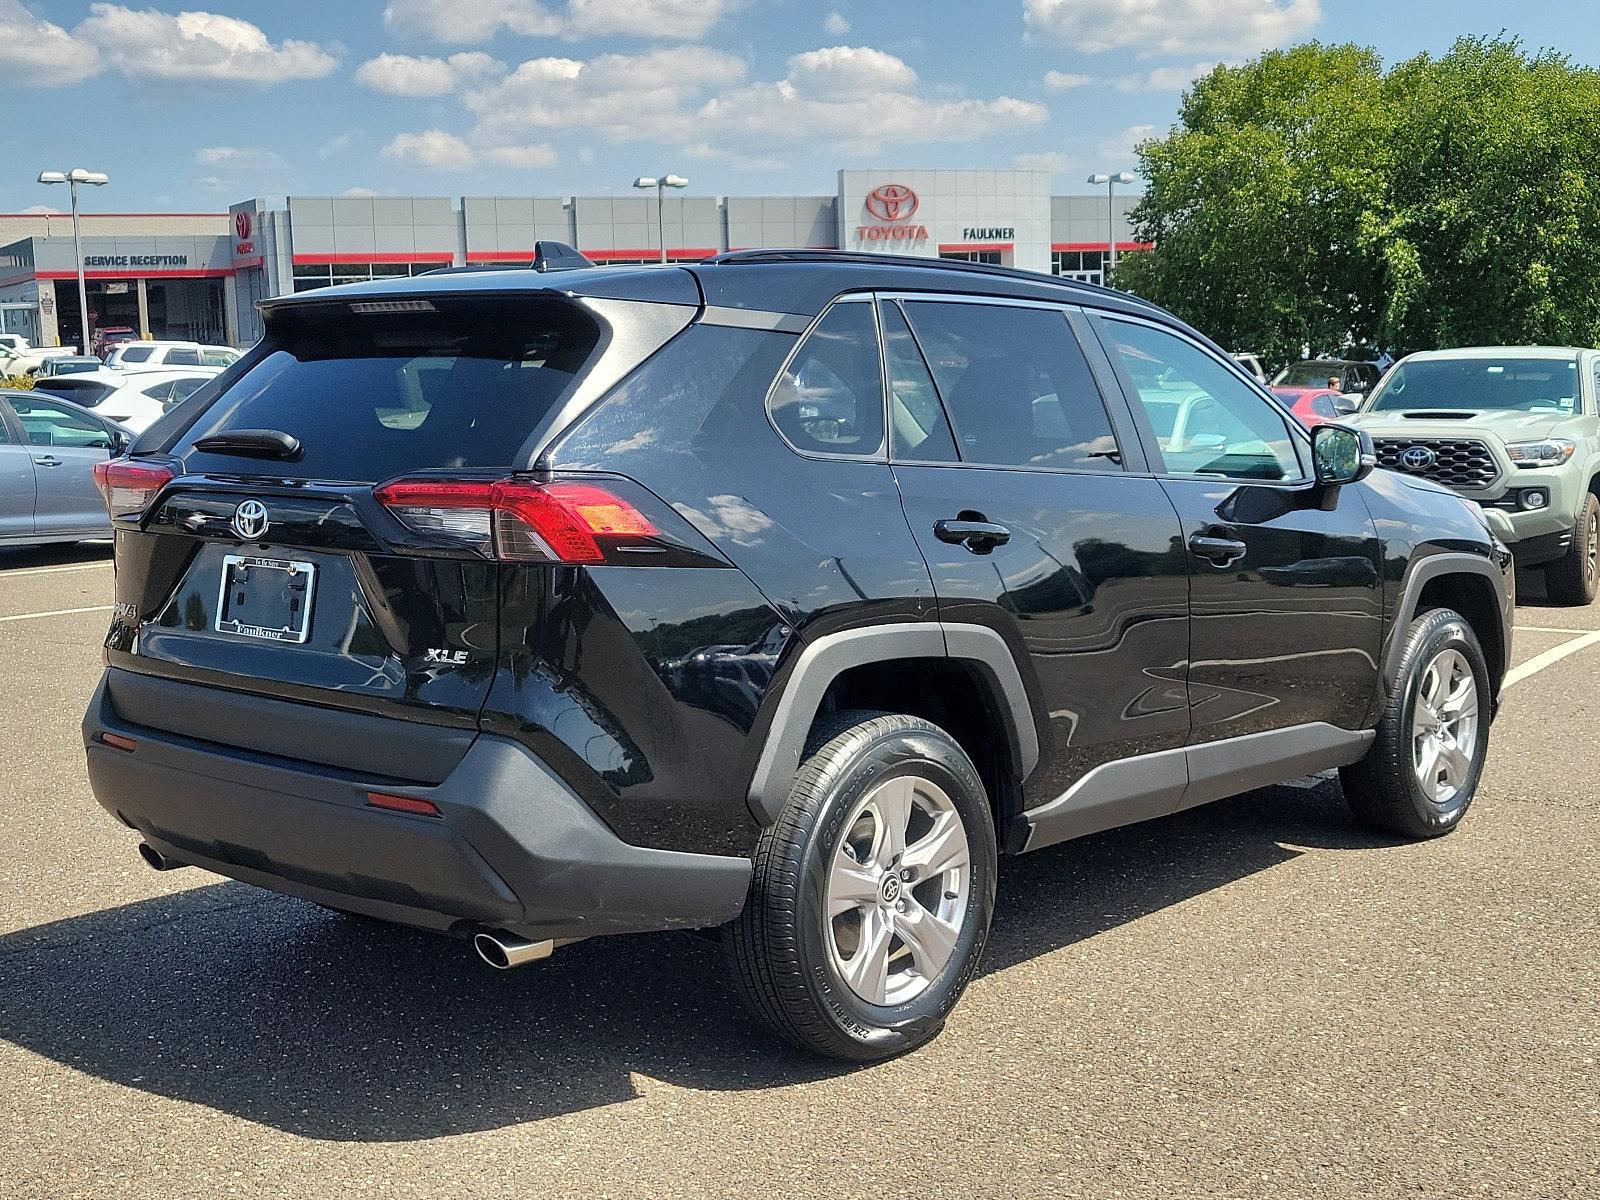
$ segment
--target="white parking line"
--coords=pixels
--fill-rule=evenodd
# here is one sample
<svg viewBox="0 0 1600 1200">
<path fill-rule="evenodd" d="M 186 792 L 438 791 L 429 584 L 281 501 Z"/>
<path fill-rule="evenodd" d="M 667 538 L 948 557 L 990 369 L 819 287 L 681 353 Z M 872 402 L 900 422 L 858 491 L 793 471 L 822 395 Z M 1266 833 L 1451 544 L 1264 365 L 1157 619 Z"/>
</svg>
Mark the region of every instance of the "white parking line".
<svg viewBox="0 0 1600 1200">
<path fill-rule="evenodd" d="M 1508 672 L 1503 683 L 1503 688 L 1510 688 L 1561 660 L 1596 644 L 1600 644 L 1600 631 L 1594 631 L 1580 636 L 1535 656 Z"/>
<path fill-rule="evenodd" d="M 1577 628 L 1533 626 L 1529 625 L 1516 625 L 1515 630 L 1519 632 L 1527 632 L 1553 634 L 1564 634 L 1575 637 L 1591 631 Z"/>
<path fill-rule="evenodd" d="M 92 570 L 111 566 L 111 559 L 105 561 L 85 564 L 27 568 L 11 570 L 0 570 L 0 580 L 23 576 L 50 573 L 72 572 L 77 571 Z"/>
<path fill-rule="evenodd" d="M 11 622 L 56 616 L 96 612 L 111 611 L 113 606 L 109 605 L 96 606 L 55 610 L 0 616 L 0 623 Z"/>
</svg>

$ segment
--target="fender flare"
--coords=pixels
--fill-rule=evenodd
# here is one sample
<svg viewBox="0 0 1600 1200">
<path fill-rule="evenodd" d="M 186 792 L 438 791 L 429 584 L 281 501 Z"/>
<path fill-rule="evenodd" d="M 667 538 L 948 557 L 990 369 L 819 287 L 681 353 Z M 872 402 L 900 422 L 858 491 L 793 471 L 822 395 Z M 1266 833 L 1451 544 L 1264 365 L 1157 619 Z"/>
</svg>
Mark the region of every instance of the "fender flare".
<svg viewBox="0 0 1600 1200">
<path fill-rule="evenodd" d="M 1467 553 L 1454 551 L 1435 554 L 1413 564 L 1406 574 L 1400 599 L 1395 609 L 1384 652 L 1383 675 L 1386 686 L 1391 686 L 1397 677 L 1405 644 L 1405 634 L 1415 616 L 1421 590 L 1429 581 L 1446 575 L 1475 574 L 1488 578 L 1496 596 L 1501 620 L 1501 646 L 1504 665 L 1510 665 L 1514 598 L 1505 575 L 1489 559 Z M 1495 689 L 1498 693 L 1500 681 L 1496 680 Z"/>
<path fill-rule="evenodd" d="M 924 621 L 868 626 L 822 636 L 804 647 L 777 702 L 746 798 L 753 816 L 764 827 L 775 822 L 787 799 L 803 755 L 806 739 L 828 688 L 843 671 L 869 664 L 911 658 L 948 658 L 968 662 L 977 669 L 1006 722 L 1012 755 L 1024 779 L 1039 760 L 1039 741 L 1033 711 L 1012 650 L 997 632 L 985 626 Z"/>
</svg>

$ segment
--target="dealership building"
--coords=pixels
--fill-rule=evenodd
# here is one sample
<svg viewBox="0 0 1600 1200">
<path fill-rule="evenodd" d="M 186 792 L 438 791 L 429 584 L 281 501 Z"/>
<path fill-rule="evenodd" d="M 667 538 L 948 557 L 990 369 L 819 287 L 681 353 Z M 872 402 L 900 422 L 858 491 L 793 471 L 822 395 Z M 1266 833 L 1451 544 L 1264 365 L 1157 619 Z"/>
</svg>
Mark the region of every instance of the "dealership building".
<svg viewBox="0 0 1600 1200">
<path fill-rule="evenodd" d="M 1051 195 L 1048 171 L 976 169 L 840 170 L 834 195 L 733 197 L 670 196 L 658 224 L 656 196 L 290 197 L 282 204 L 258 199 L 234 204 L 227 213 L 86 214 L 81 223 L 92 327 L 127 326 L 147 335 L 245 346 L 260 336 L 257 300 L 346 282 L 418 274 L 444 266 L 528 262 L 539 239 L 571 243 L 600 265 L 658 262 L 663 239 L 671 261 L 695 261 L 724 250 L 758 247 L 804 247 L 892 253 L 996 263 L 1100 282 L 1111 242 L 1119 253 L 1138 249 L 1128 219 L 1134 196 Z M 71 220 L 58 214 L 0 214 L 0 327 L 42 345 L 74 344 L 80 328 Z"/>
</svg>

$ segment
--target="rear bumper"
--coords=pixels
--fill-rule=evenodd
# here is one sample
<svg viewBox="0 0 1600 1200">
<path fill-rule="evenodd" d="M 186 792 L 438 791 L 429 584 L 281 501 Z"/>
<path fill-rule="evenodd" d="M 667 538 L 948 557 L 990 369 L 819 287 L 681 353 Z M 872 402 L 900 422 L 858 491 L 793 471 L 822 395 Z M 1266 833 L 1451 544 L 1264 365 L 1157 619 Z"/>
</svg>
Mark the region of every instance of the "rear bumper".
<svg viewBox="0 0 1600 1200">
<path fill-rule="evenodd" d="M 97 800 L 166 857 L 288 894 L 398 922 L 462 934 L 489 925 L 537 939 L 713 926 L 733 918 L 743 906 L 752 871 L 748 859 L 637 847 L 621 841 L 530 750 L 508 739 L 480 735 L 444 781 L 434 786 L 398 786 L 291 760 L 201 742 L 126 721 L 116 713 L 103 679 L 89 705 L 83 724 L 90 782 Z M 437 805 L 442 816 L 416 816 L 374 809 L 365 800 L 369 789 L 420 798 Z M 99 739 L 106 732 L 135 740 L 132 751 L 113 748 Z M 401 742 L 417 727 L 397 720 L 393 736 Z"/>
</svg>

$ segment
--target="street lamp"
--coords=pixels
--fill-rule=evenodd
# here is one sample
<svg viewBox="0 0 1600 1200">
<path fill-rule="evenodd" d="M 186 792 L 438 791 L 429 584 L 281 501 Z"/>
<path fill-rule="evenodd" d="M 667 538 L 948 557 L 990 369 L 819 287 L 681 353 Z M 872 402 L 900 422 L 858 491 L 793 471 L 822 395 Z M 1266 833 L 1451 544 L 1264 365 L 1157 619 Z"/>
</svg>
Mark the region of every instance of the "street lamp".
<svg viewBox="0 0 1600 1200">
<path fill-rule="evenodd" d="M 106 173 L 88 171 L 82 168 L 75 168 L 67 172 L 55 171 L 41 171 L 37 181 L 41 184 L 69 184 L 70 188 L 82 339 L 79 354 L 90 355 L 90 336 L 84 263 L 79 216 L 78 190 L 79 184 L 99 186 L 109 183 Z"/>
<path fill-rule="evenodd" d="M 1131 184 L 1135 182 L 1135 176 L 1125 171 L 1112 174 L 1092 174 L 1087 181 L 1092 185 L 1106 185 L 1108 190 L 1108 256 L 1105 276 L 1108 283 L 1116 264 L 1114 189 L 1117 184 Z"/>
<path fill-rule="evenodd" d="M 679 189 L 687 187 L 689 181 L 684 177 L 672 173 L 657 177 L 641 176 L 634 181 L 633 186 L 640 189 L 656 188 L 657 196 L 658 229 L 660 241 L 660 262 L 665 265 L 668 261 L 664 224 L 664 189 L 668 187 Z"/>
</svg>

